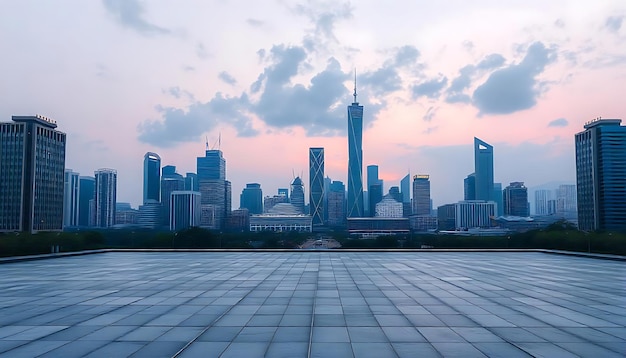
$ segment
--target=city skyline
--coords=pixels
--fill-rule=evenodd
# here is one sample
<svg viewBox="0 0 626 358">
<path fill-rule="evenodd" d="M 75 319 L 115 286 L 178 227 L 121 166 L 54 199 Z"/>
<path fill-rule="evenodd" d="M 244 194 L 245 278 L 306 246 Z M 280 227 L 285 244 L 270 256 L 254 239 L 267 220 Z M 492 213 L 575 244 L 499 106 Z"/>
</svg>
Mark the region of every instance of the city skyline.
<svg viewBox="0 0 626 358">
<path fill-rule="evenodd" d="M 195 158 L 201 156 L 206 137 L 219 144 L 230 162 L 228 177 L 236 194 L 249 182 L 260 182 L 267 194 L 289 185 L 292 171 L 306 172 L 308 147 L 325 147 L 326 176 L 347 183 L 347 159 L 345 106 L 350 103 L 353 68 L 359 71 L 359 101 L 364 105 L 363 166 L 379 164 L 381 180 L 396 186 L 407 172 L 431 174 L 433 206 L 458 201 L 463 197 L 462 179 L 472 172 L 472 137 L 479 137 L 494 146 L 495 183 L 522 181 L 530 188 L 549 182 L 575 182 L 574 136 L 591 117 L 623 118 L 623 111 L 613 98 L 626 73 L 624 16 L 626 5 L 617 1 L 586 2 L 580 1 L 494 5 L 456 3 L 448 9 L 432 4 L 390 4 L 382 14 L 374 3 L 355 4 L 310 2 L 301 4 L 267 3 L 233 11 L 233 4 L 195 4 L 184 9 L 172 4 L 109 0 L 101 2 L 66 1 L 60 6 L 14 1 L 0 17 L 5 29 L 0 51 L 13 54 L 1 61 L 7 75 L 0 88 L 5 104 L 0 107 L 3 122 L 12 115 L 41 113 L 57 120 L 68 135 L 66 166 L 85 176 L 103 166 L 118 170 L 118 200 L 132 203 L 134 207 L 142 203 L 142 157 L 147 152 L 160 153 L 163 165 L 175 164 L 181 173 L 195 172 Z M 19 18 L 40 18 L 39 27 L 22 27 Z M 404 23 L 409 23 L 409 32 L 378 24 Z M 234 37 L 215 40 L 210 31 L 225 31 Z M 495 91 L 502 82 L 513 83 L 509 91 Z M 62 37 L 66 51 L 55 44 Z M 38 87 L 26 85 L 36 80 Z M 86 21 L 69 21 L 79 17 Z"/>
</svg>

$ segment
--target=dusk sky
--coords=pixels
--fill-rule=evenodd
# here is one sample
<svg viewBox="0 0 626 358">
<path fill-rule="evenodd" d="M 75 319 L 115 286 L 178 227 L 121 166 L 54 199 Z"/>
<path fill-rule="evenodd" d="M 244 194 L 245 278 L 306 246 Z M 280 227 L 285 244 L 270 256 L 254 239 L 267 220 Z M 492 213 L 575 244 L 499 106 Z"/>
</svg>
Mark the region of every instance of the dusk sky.
<svg viewBox="0 0 626 358">
<path fill-rule="evenodd" d="M 529 188 L 554 181 L 575 183 L 574 136 L 592 118 L 623 118 L 626 113 L 626 2 L 622 0 L 426 1 L 266 1 L 6 0 L 0 12 L 0 121 L 10 121 L 11 115 L 41 114 L 55 119 L 67 138 L 66 167 L 90 177 L 97 168 L 118 169 L 118 202 L 131 202 L 135 208 L 142 200 L 142 161 L 147 150 L 160 154 L 163 165 L 176 165 L 179 173 L 196 172 L 196 157 L 204 155 L 206 137 L 214 148 L 220 136 L 233 196 L 233 208 L 237 208 L 242 188 L 249 182 L 260 182 L 264 195 L 274 195 L 279 187 L 288 187 L 294 173 L 301 174 L 308 188 L 308 147 L 325 147 L 326 176 L 347 182 L 347 107 L 352 101 L 354 69 L 358 77 L 358 101 L 364 106 L 363 167 L 378 163 L 386 191 L 407 173 L 431 175 L 431 196 L 436 206 L 463 199 L 463 178 L 473 171 L 473 136 L 494 145 L 495 182 L 524 181 Z"/>
</svg>

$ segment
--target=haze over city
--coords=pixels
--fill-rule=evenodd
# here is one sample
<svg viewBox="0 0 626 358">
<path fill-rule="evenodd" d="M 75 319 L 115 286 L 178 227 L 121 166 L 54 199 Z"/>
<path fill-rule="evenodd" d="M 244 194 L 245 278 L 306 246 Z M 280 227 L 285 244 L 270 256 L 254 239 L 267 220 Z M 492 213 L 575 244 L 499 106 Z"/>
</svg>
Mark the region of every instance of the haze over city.
<svg viewBox="0 0 626 358">
<path fill-rule="evenodd" d="M 65 166 L 87 176 L 102 167 L 118 169 L 118 202 L 142 203 L 142 156 L 149 151 L 158 152 L 164 164 L 176 165 L 179 173 L 196 172 L 196 157 L 203 156 L 206 142 L 223 150 L 236 208 L 238 194 L 248 181 L 261 183 L 265 196 L 290 183 L 294 172 L 308 181 L 308 147 L 325 147 L 325 174 L 335 180 L 347 181 L 346 107 L 353 101 L 353 70 L 357 70 L 359 103 L 364 106 L 363 165 L 378 164 L 386 190 L 409 172 L 430 174 L 434 206 L 463 199 L 463 178 L 473 171 L 473 137 L 478 137 L 494 145 L 495 182 L 524 181 L 529 188 L 553 181 L 575 182 L 574 133 L 581 131 L 584 123 L 595 117 L 624 118 L 625 107 L 616 98 L 626 78 L 626 4 L 619 1 L 559 1 L 519 1 L 506 3 L 450 1 L 445 6 L 424 2 L 393 2 L 382 8 L 379 2 L 217 2 L 189 1 L 184 4 L 159 1 L 116 0 L 65 2 L 9 1 L 0 15 L 0 50 L 3 54 L 0 117 L 5 122 L 14 114 L 43 114 L 58 121 L 58 129 L 68 134 Z"/>
</svg>

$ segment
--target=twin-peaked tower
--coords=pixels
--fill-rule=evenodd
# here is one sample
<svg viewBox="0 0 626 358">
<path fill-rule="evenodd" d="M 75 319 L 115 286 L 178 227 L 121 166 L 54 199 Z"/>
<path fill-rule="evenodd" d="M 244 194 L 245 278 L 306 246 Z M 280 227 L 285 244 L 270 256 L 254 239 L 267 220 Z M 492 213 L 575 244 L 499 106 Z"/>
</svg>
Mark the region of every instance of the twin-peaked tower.
<svg viewBox="0 0 626 358">
<path fill-rule="evenodd" d="M 364 217 L 363 191 L 362 158 L 362 140 L 363 118 L 363 107 L 357 102 L 356 79 L 356 70 L 355 73 L 354 102 L 347 107 L 348 113 L 348 175 L 347 204 L 347 217 Z"/>
</svg>

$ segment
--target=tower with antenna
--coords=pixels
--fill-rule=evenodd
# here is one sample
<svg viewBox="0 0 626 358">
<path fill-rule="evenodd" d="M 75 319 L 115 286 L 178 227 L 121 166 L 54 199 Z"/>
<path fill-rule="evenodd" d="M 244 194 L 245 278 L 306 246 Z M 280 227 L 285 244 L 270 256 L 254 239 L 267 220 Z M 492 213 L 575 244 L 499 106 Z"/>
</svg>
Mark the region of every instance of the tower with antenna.
<svg viewBox="0 0 626 358">
<path fill-rule="evenodd" d="M 363 117 L 363 107 L 357 101 L 356 76 L 356 70 L 355 68 L 354 89 L 354 101 L 351 105 L 347 107 L 348 113 L 348 172 L 347 217 L 364 217 L 363 191 L 362 158 L 362 139 Z"/>
</svg>

